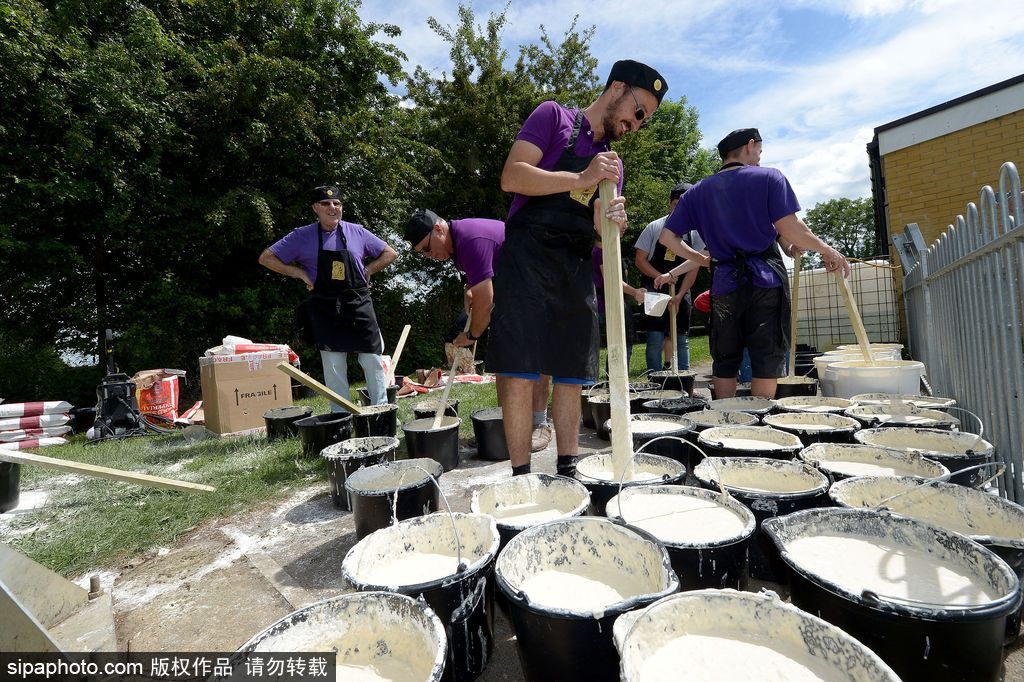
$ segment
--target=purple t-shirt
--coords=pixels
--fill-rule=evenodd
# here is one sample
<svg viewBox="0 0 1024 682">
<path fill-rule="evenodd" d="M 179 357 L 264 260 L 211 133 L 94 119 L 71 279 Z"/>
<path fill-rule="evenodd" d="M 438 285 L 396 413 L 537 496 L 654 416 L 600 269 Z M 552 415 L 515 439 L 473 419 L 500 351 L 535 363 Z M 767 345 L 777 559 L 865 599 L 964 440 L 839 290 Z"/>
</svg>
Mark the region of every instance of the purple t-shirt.
<svg viewBox="0 0 1024 682">
<path fill-rule="evenodd" d="M 469 288 L 494 276 L 494 266 L 504 240 L 504 222 L 492 219 L 469 218 L 451 221 L 450 225 L 454 249 L 453 260 L 457 269 L 465 274 Z"/>
<path fill-rule="evenodd" d="M 569 109 L 553 101 L 545 101 L 538 106 L 525 121 L 515 140 L 527 141 L 542 150 L 543 155 L 536 167 L 549 171 L 553 169 L 564 151 L 572 132 L 574 120 L 579 109 Z M 610 144 L 607 138 L 596 142 L 589 120 L 584 116 L 573 152 L 578 156 L 591 156 L 610 150 Z M 508 214 L 509 218 L 524 205 L 530 197 L 514 193 Z M 620 176 L 617 189 L 621 195 L 622 187 L 622 165 L 620 160 Z"/>
<path fill-rule="evenodd" d="M 720 172 L 703 179 L 681 197 L 665 226 L 678 236 L 695 229 L 703 239 L 712 258 L 718 261 L 728 261 L 739 253 L 754 254 L 765 252 L 779 238 L 773 222 L 802 210 L 786 177 L 778 169 L 755 166 L 746 166 Z M 747 262 L 752 284 L 764 288 L 779 287 L 782 283 L 776 273 L 760 258 L 750 258 Z M 711 295 L 724 295 L 738 288 L 732 264 L 715 264 Z"/>
<path fill-rule="evenodd" d="M 318 233 L 322 231 L 317 221 L 311 224 L 296 228 L 268 248 L 271 252 L 286 264 L 295 264 L 302 268 L 314 283 L 317 275 Z M 357 266 L 364 281 L 366 280 L 364 261 L 376 259 L 386 247 L 386 243 L 360 225 L 341 220 L 339 227 L 342 231 L 349 251 L 353 254 Z M 324 233 L 323 248 L 328 251 L 338 251 L 342 248 L 337 229 L 329 233 Z"/>
</svg>

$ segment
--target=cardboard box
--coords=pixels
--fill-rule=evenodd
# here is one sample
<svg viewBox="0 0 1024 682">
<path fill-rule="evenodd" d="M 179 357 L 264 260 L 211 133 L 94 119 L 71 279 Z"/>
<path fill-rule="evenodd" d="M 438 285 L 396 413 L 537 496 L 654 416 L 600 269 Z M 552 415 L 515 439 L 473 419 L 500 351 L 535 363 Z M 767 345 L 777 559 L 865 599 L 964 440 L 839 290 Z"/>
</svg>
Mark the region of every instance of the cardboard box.
<svg viewBox="0 0 1024 682">
<path fill-rule="evenodd" d="M 292 405 L 290 378 L 276 368 L 277 364 L 288 359 L 287 351 L 270 351 L 235 355 L 204 357 L 199 359 L 202 394 L 206 429 L 220 436 L 258 433 L 265 430 L 264 413 L 270 409 Z"/>
</svg>

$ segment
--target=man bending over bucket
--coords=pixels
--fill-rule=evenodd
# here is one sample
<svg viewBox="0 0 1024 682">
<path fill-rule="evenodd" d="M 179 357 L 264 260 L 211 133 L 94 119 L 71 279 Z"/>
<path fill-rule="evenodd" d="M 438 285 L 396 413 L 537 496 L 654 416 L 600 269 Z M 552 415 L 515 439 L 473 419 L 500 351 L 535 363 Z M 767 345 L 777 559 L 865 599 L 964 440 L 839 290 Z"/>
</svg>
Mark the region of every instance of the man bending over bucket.
<svg viewBox="0 0 1024 682">
<path fill-rule="evenodd" d="M 717 146 L 724 165 L 717 173 L 704 179 L 684 194 L 666 222 L 660 241 L 675 251 L 681 235 L 695 229 L 703 239 L 712 258 L 712 281 L 711 348 L 715 391 L 718 398 L 735 396 L 737 373 L 745 346 L 749 351 L 753 373 L 751 394 L 773 399 L 778 378 L 786 373 L 785 358 L 789 343 L 790 297 L 787 273 L 776 241 L 781 240 L 790 253 L 810 249 L 820 254 L 828 271 L 842 270 L 847 276 L 850 268 L 844 256 L 814 235 L 796 214 L 801 208 L 787 178 L 777 169 L 759 167 L 763 141 L 754 127 L 731 132 Z"/>
<path fill-rule="evenodd" d="M 491 219 L 474 218 L 446 221 L 428 209 L 416 209 L 405 226 L 405 236 L 416 253 L 437 261 L 453 260 L 456 269 L 466 277 L 465 308 L 471 315 L 470 333 L 460 332 L 453 342 L 456 347 L 468 347 L 483 335 L 490 325 L 493 303 L 493 286 L 494 268 L 505 237 L 505 226 L 503 222 Z M 545 449 L 550 442 L 552 433 L 546 414 L 550 377 L 543 374 L 533 388 L 532 398 L 533 410 L 533 429 L 531 441 L 531 453 Z"/>
<path fill-rule="evenodd" d="M 530 472 L 530 408 L 533 386 L 543 373 L 554 377 L 553 415 L 557 450 L 557 473 L 573 477 L 578 449 L 581 386 L 597 377 L 600 338 L 590 258 L 595 229 L 599 231 L 599 210 L 624 230 L 628 221 L 621 196 L 602 208 L 597 201 L 599 181 L 608 180 L 621 184 L 621 162 L 609 145 L 649 120 L 668 88 L 660 73 L 639 62 L 627 60 L 614 63 L 603 93 L 586 109 L 569 109 L 551 101 L 540 104 L 525 121 L 507 157 L 501 179 L 502 189 L 514 193 L 506 226 L 506 237 L 494 279 L 493 330 L 487 360 L 488 368 L 498 375 L 498 388 L 513 476 Z"/>
<path fill-rule="evenodd" d="M 297 311 L 297 323 L 308 331 L 311 341 L 321 352 L 326 386 L 346 399 L 350 397 L 347 370 L 347 353 L 358 353 L 358 360 L 364 371 L 371 404 L 384 404 L 387 399 L 382 354 L 383 344 L 369 292 L 369 278 L 398 257 L 394 249 L 360 225 L 343 221 L 340 190 L 333 186 L 316 187 L 311 193 L 312 209 L 317 218 L 315 222 L 295 229 L 262 252 L 258 261 L 270 270 L 303 281 L 310 294 Z M 332 411 L 344 411 L 344 407 L 332 403 Z"/>
</svg>

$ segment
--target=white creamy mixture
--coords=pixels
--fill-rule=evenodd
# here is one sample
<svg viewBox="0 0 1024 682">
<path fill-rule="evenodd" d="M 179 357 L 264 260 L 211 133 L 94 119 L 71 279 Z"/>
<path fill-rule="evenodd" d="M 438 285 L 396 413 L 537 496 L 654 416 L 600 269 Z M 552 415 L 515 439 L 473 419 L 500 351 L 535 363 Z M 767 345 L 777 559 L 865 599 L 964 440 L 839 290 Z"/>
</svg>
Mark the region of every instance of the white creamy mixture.
<svg viewBox="0 0 1024 682">
<path fill-rule="evenodd" d="M 720 439 L 723 447 L 735 450 L 739 450 L 762 451 L 780 448 L 780 444 L 766 440 L 729 437 Z"/>
<path fill-rule="evenodd" d="M 361 578 L 373 584 L 395 586 L 419 584 L 439 579 L 456 573 L 458 562 L 456 556 L 421 552 L 408 552 L 395 557 L 389 557 L 387 562 L 376 563 L 371 569 L 367 568 Z"/>
<path fill-rule="evenodd" d="M 664 421 L 658 420 L 636 420 L 631 422 L 630 427 L 631 434 L 655 434 L 666 433 L 679 430 L 683 427 L 677 422 Z"/>
<path fill-rule="evenodd" d="M 428 431 L 433 430 L 433 418 L 426 418 L 412 421 L 403 425 L 403 429 L 407 431 Z M 443 416 L 439 430 L 449 427 L 457 425 L 459 421 L 457 418 L 449 416 Z"/>
<path fill-rule="evenodd" d="M 710 500 L 687 495 L 673 494 L 648 494 L 635 493 L 626 495 L 620 510 L 613 508 L 613 504 L 609 503 L 608 514 L 617 513 L 631 525 L 650 532 L 662 541 L 689 544 L 713 543 L 738 536 L 746 526 L 744 518 L 729 508 Z"/>
<path fill-rule="evenodd" d="M 924 550 L 895 544 L 888 540 L 835 534 L 824 534 L 799 538 L 786 543 L 785 549 L 797 565 L 838 585 L 844 589 L 858 595 L 864 590 L 871 590 L 881 595 L 936 604 L 959 605 L 987 604 L 1000 596 L 991 594 L 988 586 L 964 567 L 931 554 Z"/>
<path fill-rule="evenodd" d="M 688 677 L 706 682 L 734 682 L 738 680 L 757 680 L 765 682 L 805 682 L 836 679 L 836 669 L 798 649 L 783 642 L 772 642 L 770 646 L 752 641 L 696 634 L 687 634 L 669 641 L 641 665 L 639 679 L 645 682 L 674 682 L 680 679 L 684 668 Z"/>
<path fill-rule="evenodd" d="M 723 485 L 757 491 L 785 493 L 810 491 L 825 483 L 824 479 L 820 481 L 815 477 L 796 469 L 786 470 L 767 466 L 743 466 L 718 464 L 717 471 L 714 475 L 715 480 L 721 479 Z M 701 467 L 706 466 L 702 462 Z"/>
<path fill-rule="evenodd" d="M 379 658 L 365 664 L 337 664 L 335 680 L 347 682 L 422 682 L 430 671 L 417 670 L 403 662 L 392 658 Z"/>
<path fill-rule="evenodd" d="M 819 467 L 845 476 L 918 476 L 923 475 L 923 471 L 907 466 L 901 466 L 892 462 L 884 464 L 859 461 L 827 460 L 820 462 Z"/>
<path fill-rule="evenodd" d="M 639 579 L 612 571 L 605 566 L 587 566 L 571 566 L 565 571 L 548 568 L 525 578 L 518 588 L 534 603 L 574 611 L 601 611 L 610 605 L 647 592 Z"/>
<path fill-rule="evenodd" d="M 514 525 L 538 524 L 563 517 L 565 513 L 550 503 L 536 502 L 525 502 L 518 504 L 499 506 L 484 512 L 492 516 L 499 521 Z"/>
<path fill-rule="evenodd" d="M 595 466 L 586 468 L 586 470 L 580 472 L 593 479 L 608 481 L 619 481 L 619 475 L 607 466 Z M 628 472 L 622 480 L 626 482 L 645 481 L 659 479 L 665 474 L 675 472 L 658 472 L 638 470 L 635 465 L 632 473 Z"/>
</svg>

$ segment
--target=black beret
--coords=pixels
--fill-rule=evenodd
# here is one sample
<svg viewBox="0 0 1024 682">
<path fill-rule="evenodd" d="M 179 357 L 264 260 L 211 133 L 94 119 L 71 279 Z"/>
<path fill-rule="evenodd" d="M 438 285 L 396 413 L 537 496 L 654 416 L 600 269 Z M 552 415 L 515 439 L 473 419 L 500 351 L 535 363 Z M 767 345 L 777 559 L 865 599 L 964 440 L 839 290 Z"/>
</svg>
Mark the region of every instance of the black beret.
<svg viewBox="0 0 1024 682">
<path fill-rule="evenodd" d="M 670 196 L 670 201 L 675 200 L 682 196 L 686 192 L 694 186 L 692 184 L 685 182 L 681 182 L 676 185 L 671 189 Z"/>
<path fill-rule="evenodd" d="M 335 186 L 319 186 L 310 191 L 310 200 L 312 204 L 323 200 L 341 200 L 341 193 L 339 188 Z"/>
<path fill-rule="evenodd" d="M 732 131 L 718 143 L 717 147 L 721 158 L 725 158 L 728 153 L 745 145 L 752 140 L 757 141 L 763 140 L 756 128 L 746 128 Z"/>
<path fill-rule="evenodd" d="M 414 248 L 421 241 L 430 234 L 436 224 L 440 222 L 440 218 L 433 212 L 427 209 L 415 209 L 406 225 L 404 236 Z"/>
<path fill-rule="evenodd" d="M 667 82 L 656 70 L 642 63 L 632 60 L 621 60 L 614 63 L 606 84 L 606 90 L 613 81 L 620 81 L 630 85 L 642 88 L 652 93 L 660 103 L 668 89 Z"/>
</svg>

